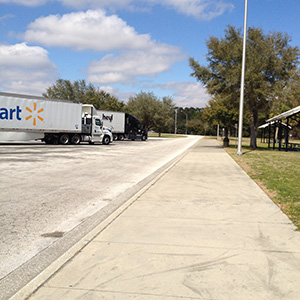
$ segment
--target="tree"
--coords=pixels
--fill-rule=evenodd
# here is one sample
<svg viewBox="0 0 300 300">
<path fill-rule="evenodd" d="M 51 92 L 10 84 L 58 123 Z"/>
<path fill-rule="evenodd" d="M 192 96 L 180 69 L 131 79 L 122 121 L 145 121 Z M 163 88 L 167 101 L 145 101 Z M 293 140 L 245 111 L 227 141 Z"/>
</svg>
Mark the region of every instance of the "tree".
<svg viewBox="0 0 300 300">
<path fill-rule="evenodd" d="M 117 98 L 102 90 L 97 89 L 90 83 L 88 84 L 83 80 L 72 82 L 68 80 L 58 79 L 56 83 L 47 89 L 43 96 L 49 98 L 68 100 L 76 101 L 81 103 L 90 104 L 94 105 L 96 109 L 108 110 L 115 111 L 123 111 L 125 106 L 125 102 L 120 102 Z"/>
<path fill-rule="evenodd" d="M 165 97 L 161 100 L 151 92 L 141 92 L 134 97 L 130 97 L 126 107 L 126 111 L 132 114 L 140 120 L 147 130 L 151 130 L 150 129 L 158 131 L 160 133 L 171 126 L 170 125 L 173 121 L 173 115 L 175 107 L 171 98 Z"/>
<path fill-rule="evenodd" d="M 194 129 L 197 128 L 192 124 L 201 123 L 203 126 L 202 118 L 203 108 L 185 107 L 186 108 L 181 107 L 177 107 L 177 133 L 182 134 L 188 133 L 197 134 L 203 134 L 204 130 L 202 125 L 201 129 L 198 129 L 201 127 L 197 126 L 198 130 Z M 172 127 L 170 132 L 174 131 L 174 127 Z M 174 115 L 174 111 L 172 111 L 173 116 L 172 117 L 173 119 Z M 194 121 L 195 119 L 195 122 L 191 122 Z"/>
<path fill-rule="evenodd" d="M 192 119 L 194 120 L 189 120 L 186 125 L 189 133 L 195 135 L 199 135 L 204 134 L 204 130 L 203 123 L 201 120 L 197 119 Z"/>
<path fill-rule="evenodd" d="M 208 122 L 211 126 L 215 127 L 218 125 L 225 128 L 225 136 L 228 137 L 228 132 L 232 133 L 236 123 L 238 123 L 238 108 L 237 101 L 216 95 L 214 98 L 209 101 L 206 107 L 203 112 L 203 120 Z"/>
<path fill-rule="evenodd" d="M 276 116 L 277 115 L 283 112 L 291 109 L 300 105 L 300 79 L 299 68 L 298 68 L 288 82 L 283 85 L 278 84 L 272 96 L 273 97 L 273 101 L 271 107 L 270 113 L 270 117 Z"/>
<path fill-rule="evenodd" d="M 278 87 L 287 85 L 291 77 L 295 72 L 299 63 L 299 48 L 290 46 L 288 42 L 292 41 L 288 35 L 276 32 L 265 35 L 260 28 L 249 28 L 248 30 L 244 97 L 245 101 L 245 111 L 249 116 L 250 129 L 251 133 L 250 146 L 256 148 L 257 129 L 259 124 L 259 111 L 268 114 L 274 98 L 274 91 L 278 90 Z M 212 37 L 207 41 L 208 52 L 207 59 L 208 63 L 207 67 L 202 66 L 192 58 L 189 59 L 190 65 L 193 70 L 192 74 L 198 81 L 202 82 L 214 99 L 214 101 L 221 101 L 223 106 L 229 111 L 231 106 L 236 111 L 238 107 L 240 92 L 241 62 L 242 60 L 242 38 L 241 31 L 232 26 L 229 26 L 225 31 L 225 37 L 220 39 Z M 230 114 L 226 117 L 230 118 Z M 228 119 L 226 123 L 231 121 Z"/>
<path fill-rule="evenodd" d="M 157 102 L 158 109 L 154 117 L 154 125 L 153 129 L 158 132 L 160 137 L 162 132 L 170 132 L 171 128 L 174 123 L 173 115 L 174 115 L 175 106 L 174 106 L 172 98 L 168 97 L 163 97 L 162 101 Z"/>
<path fill-rule="evenodd" d="M 57 99 L 70 100 L 77 100 L 75 97 L 74 93 L 73 84 L 68 80 L 58 79 L 55 84 L 54 83 L 51 87 L 47 88 L 46 93 L 43 93 L 43 96 L 49 98 Z M 80 96 L 82 95 L 77 95 Z"/>
</svg>

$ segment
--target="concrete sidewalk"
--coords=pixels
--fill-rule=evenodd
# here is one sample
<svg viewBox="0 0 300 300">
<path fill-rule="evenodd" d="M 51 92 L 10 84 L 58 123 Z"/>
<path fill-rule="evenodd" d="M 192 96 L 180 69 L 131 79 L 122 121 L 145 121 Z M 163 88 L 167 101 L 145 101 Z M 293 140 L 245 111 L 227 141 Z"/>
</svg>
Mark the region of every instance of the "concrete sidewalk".
<svg viewBox="0 0 300 300">
<path fill-rule="evenodd" d="M 28 299 L 33 300 L 60 300 L 137 299 L 141 300 L 180 299 L 233 300 L 260 299 L 300 299 L 300 235 L 290 221 L 268 197 L 225 152 L 214 140 L 202 139 L 179 161 L 112 217 L 95 237 L 89 239 L 89 243 L 70 260 Z"/>
</svg>

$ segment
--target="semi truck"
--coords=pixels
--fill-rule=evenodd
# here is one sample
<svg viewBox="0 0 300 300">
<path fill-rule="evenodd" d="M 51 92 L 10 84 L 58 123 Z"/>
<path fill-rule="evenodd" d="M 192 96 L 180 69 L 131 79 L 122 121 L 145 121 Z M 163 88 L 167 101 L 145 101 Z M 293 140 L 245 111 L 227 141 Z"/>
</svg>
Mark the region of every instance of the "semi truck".
<svg viewBox="0 0 300 300">
<path fill-rule="evenodd" d="M 101 120 L 105 126 L 111 129 L 113 136 L 115 140 L 123 140 L 126 138 L 132 140 L 141 139 L 139 140 L 146 141 L 148 137 L 147 131 L 142 125 L 140 121 L 133 116 L 127 113 L 110 111 L 97 110 L 97 114 L 99 115 Z"/>
<path fill-rule="evenodd" d="M 83 142 L 87 142 L 91 144 L 98 142 L 106 145 L 113 141 L 113 136 L 110 130 L 103 125 L 94 106 L 71 101 L 52 99 L 48 98 L 0 92 L 0 136 L 1 140 L 19 140 L 20 135 L 22 140 L 31 139 L 40 139 L 47 144 L 60 144 L 65 145 L 70 144 L 77 145 Z"/>
</svg>

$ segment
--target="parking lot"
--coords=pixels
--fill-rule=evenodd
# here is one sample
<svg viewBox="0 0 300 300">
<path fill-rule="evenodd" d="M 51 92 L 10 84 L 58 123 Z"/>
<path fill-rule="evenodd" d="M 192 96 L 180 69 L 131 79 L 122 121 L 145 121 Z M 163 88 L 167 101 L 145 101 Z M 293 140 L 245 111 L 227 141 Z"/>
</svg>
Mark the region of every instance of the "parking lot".
<svg viewBox="0 0 300 300">
<path fill-rule="evenodd" d="M 150 139 L 146 142 L 136 141 L 115 142 L 107 146 L 101 145 L 82 145 L 74 146 L 46 145 L 37 142 L 29 143 L 0 144 L 0 167 L 1 177 L 0 186 L 1 190 L 0 203 L 0 235 L 1 239 L 0 256 L 1 261 L 0 274 L 1 279 L 12 275 L 15 271 L 52 245 L 59 245 L 58 241 L 68 237 L 69 246 L 91 229 L 103 218 L 140 188 L 148 177 L 183 152 L 197 141 L 199 137 L 171 139 Z M 46 259 L 45 265 L 56 256 Z M 65 246 L 60 245 L 62 252 Z"/>
</svg>

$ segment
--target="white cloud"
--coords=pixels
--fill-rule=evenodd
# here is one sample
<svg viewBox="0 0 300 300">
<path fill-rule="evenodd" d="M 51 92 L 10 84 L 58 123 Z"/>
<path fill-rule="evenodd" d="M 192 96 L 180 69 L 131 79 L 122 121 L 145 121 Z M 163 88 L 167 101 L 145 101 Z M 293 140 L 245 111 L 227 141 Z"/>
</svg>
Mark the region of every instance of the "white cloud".
<svg viewBox="0 0 300 300">
<path fill-rule="evenodd" d="M 6 91 L 24 93 L 29 93 L 40 94 L 55 81 L 57 77 L 55 64 L 50 61 L 48 57 L 48 52 L 44 49 L 40 47 L 31 47 L 24 43 L 11 45 L 0 45 L 0 66 L 1 64 L 0 82 L 1 88 Z"/>
<path fill-rule="evenodd" d="M 180 48 L 170 45 L 157 43 L 150 35 L 144 34 L 139 34 L 125 22 L 116 15 L 107 16 L 104 10 L 87 10 L 89 11 L 66 14 L 62 16 L 54 15 L 39 18 L 29 25 L 27 30 L 24 35 L 25 40 L 32 43 L 36 43 L 48 46 L 54 46 L 67 47 L 78 50 L 93 50 L 99 52 L 109 51 L 114 52 L 119 51 L 118 55 L 108 54 L 100 60 L 91 62 L 87 70 L 88 76 L 87 80 L 95 84 L 105 85 L 115 83 L 125 83 L 134 82 L 138 76 L 155 76 L 158 74 L 169 70 L 173 64 L 184 59 L 185 57 Z"/>
<path fill-rule="evenodd" d="M 119 100 L 125 102 L 126 104 L 131 96 L 133 97 L 137 94 L 134 92 L 120 92 L 120 90 L 111 86 L 100 86 L 99 89 L 104 91 L 114 96 L 119 99 Z"/>
<path fill-rule="evenodd" d="M 170 6 L 180 13 L 204 20 L 210 20 L 218 16 L 223 14 L 227 11 L 231 11 L 234 7 L 234 5 L 230 3 L 226 3 L 222 1 L 218 0 L 163 0 L 162 2 L 166 5 Z"/>
<path fill-rule="evenodd" d="M 9 19 L 16 17 L 12 14 L 8 14 L 6 15 L 0 16 L 0 22 L 2 22 L 2 23 Z"/>
<path fill-rule="evenodd" d="M 19 44 L 11 45 L 0 45 L 0 62 L 1 66 L 16 66 L 25 67 L 30 68 L 28 67 L 37 68 L 35 67 L 44 68 L 53 68 L 54 64 L 49 60 L 48 56 L 48 52 L 44 49 L 40 47 L 31 47 L 24 43 Z"/>
<path fill-rule="evenodd" d="M 101 8 L 113 10 L 122 10 L 120 9 L 144 11 L 150 10 L 152 6 L 157 5 L 165 6 L 173 9 L 182 14 L 205 20 L 209 20 L 221 15 L 227 11 L 231 11 L 235 6 L 228 0 L 159 0 L 56 0 L 66 6 L 73 7 L 80 9 L 87 9 L 91 8 L 96 9 Z M 42 5 L 53 0 L 0 0 L 0 3 L 14 3 L 31 7 L 35 6 Z"/>
<path fill-rule="evenodd" d="M 194 82 L 169 82 L 165 84 L 157 84 L 145 87 L 144 86 L 145 90 L 149 90 L 154 89 L 159 95 L 158 89 L 166 90 L 171 93 L 173 99 L 175 104 L 180 107 L 205 107 L 205 106 L 211 98 L 209 94 L 207 93 L 205 89 L 200 83 Z M 131 96 L 136 96 L 136 92 L 132 92 L 122 93 L 118 89 L 111 86 L 102 86 L 98 88 L 103 90 L 115 96 L 122 101 L 127 102 Z M 143 90 L 143 88 L 140 89 Z"/>
<path fill-rule="evenodd" d="M 47 0 L 0 0 L 0 3 L 5 3 L 9 4 L 13 3 L 22 5 L 31 7 L 43 5 L 49 1 Z"/>
<path fill-rule="evenodd" d="M 144 1 L 130 0 L 58 0 L 61 2 L 65 5 L 68 6 L 79 8 L 88 8 L 86 7 L 93 8 L 109 8 L 114 9 L 116 8 L 121 9 L 125 8 L 128 9 L 132 8 L 135 3 L 135 6 L 137 2 L 142 2 Z"/>
<path fill-rule="evenodd" d="M 205 88 L 199 83 L 191 82 L 168 82 L 167 84 L 163 85 L 159 85 L 160 88 L 174 91 L 173 95 L 174 97 L 174 102 L 180 107 L 203 107 L 207 104 L 210 99 L 210 95 L 206 92 Z"/>
<path fill-rule="evenodd" d="M 47 46 L 51 46 L 68 47 L 77 50 L 109 51 L 117 49 L 141 49 L 149 47 L 152 44 L 150 35 L 144 34 L 139 34 L 130 26 L 116 15 L 107 16 L 104 10 L 87 10 L 89 11 L 66 14 L 62 16 L 58 15 L 52 15 L 36 19 L 33 23 L 29 24 L 28 29 L 24 35 L 24 39 L 29 42 L 41 44 Z"/>
<path fill-rule="evenodd" d="M 209 20 L 214 18 L 226 12 L 227 11 L 231 11 L 234 7 L 233 3 L 225 2 L 222 0 L 59 0 L 65 5 L 80 8 L 101 8 L 116 9 L 139 10 L 143 9 L 146 10 L 150 8 L 154 5 L 158 5 L 165 6 L 171 8 L 175 10 L 179 13 L 205 20 Z"/>
<path fill-rule="evenodd" d="M 160 44 L 155 44 L 153 43 L 151 48 L 142 50 L 125 52 L 118 56 L 107 55 L 100 61 L 95 61 L 91 63 L 87 72 L 89 75 L 87 80 L 97 84 L 118 83 L 125 83 L 134 82 L 138 76 L 155 76 L 160 73 L 168 71 L 173 64 L 184 59 L 185 55 L 181 52 L 179 48 L 172 46 Z"/>
<path fill-rule="evenodd" d="M 99 61 L 95 61 L 90 64 L 87 72 L 89 76 L 87 80 L 97 84 L 126 83 L 135 81 L 137 76 L 155 76 L 159 73 L 164 72 L 170 69 L 171 65 L 185 58 L 185 56 L 178 47 L 165 44 L 160 44 L 151 39 L 150 35 L 142 34 L 138 34 L 133 28 L 129 26 L 121 19 L 115 15 L 109 16 L 102 10 L 90 10 L 86 12 L 71 13 L 61 16 L 51 16 L 39 18 L 29 25 L 29 28 L 24 35 L 25 40 L 35 43 L 39 43 L 46 46 L 54 46 L 67 47 L 78 50 L 111 51 L 119 51 L 120 55 L 107 55 Z"/>
</svg>

